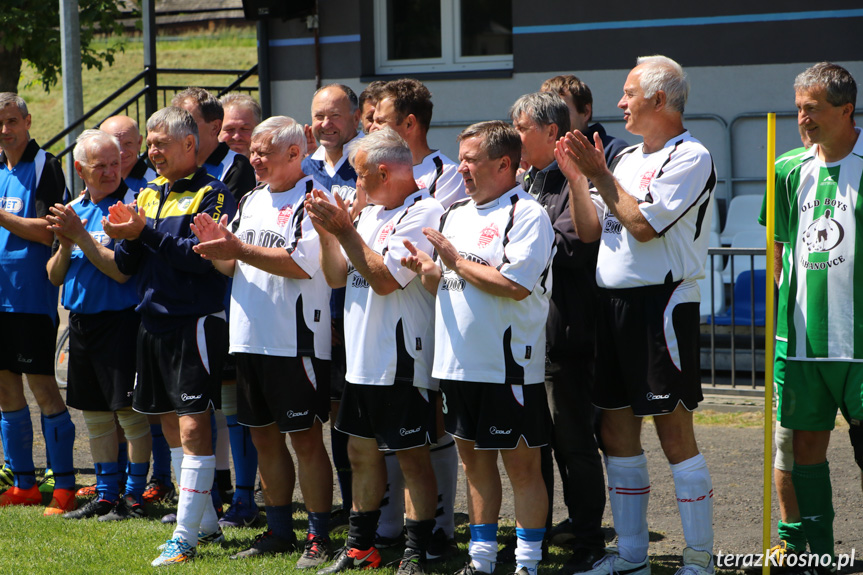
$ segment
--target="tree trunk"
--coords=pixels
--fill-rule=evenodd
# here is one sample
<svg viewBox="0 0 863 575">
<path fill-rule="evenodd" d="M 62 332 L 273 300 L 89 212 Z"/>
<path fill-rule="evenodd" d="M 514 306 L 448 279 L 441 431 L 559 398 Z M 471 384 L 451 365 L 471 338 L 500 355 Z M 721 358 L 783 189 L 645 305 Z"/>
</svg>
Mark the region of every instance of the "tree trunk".
<svg viewBox="0 0 863 575">
<path fill-rule="evenodd" d="M 20 78 L 22 64 L 20 47 L 16 47 L 11 50 L 6 50 L 0 43 L 0 92 L 18 92 L 18 86 Z"/>
</svg>

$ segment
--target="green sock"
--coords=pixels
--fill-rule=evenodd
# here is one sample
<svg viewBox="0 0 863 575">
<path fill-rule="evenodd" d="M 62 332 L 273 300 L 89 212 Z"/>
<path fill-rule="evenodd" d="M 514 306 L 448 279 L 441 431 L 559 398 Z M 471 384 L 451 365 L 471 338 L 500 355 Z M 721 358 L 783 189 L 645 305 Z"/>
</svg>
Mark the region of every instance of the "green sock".
<svg viewBox="0 0 863 575">
<path fill-rule="evenodd" d="M 807 544 L 806 536 L 801 522 L 791 523 L 787 523 L 780 520 L 777 526 L 778 537 L 787 544 L 787 551 L 799 553 L 805 552 Z"/>
<path fill-rule="evenodd" d="M 827 554 L 834 556 L 834 540 L 833 529 L 834 509 L 832 503 L 832 488 L 830 480 L 829 464 L 825 461 L 824 463 L 815 465 L 802 465 L 794 464 L 792 474 L 793 483 L 799 506 L 804 534 L 809 543 L 810 551 L 814 554 L 822 555 Z"/>
</svg>

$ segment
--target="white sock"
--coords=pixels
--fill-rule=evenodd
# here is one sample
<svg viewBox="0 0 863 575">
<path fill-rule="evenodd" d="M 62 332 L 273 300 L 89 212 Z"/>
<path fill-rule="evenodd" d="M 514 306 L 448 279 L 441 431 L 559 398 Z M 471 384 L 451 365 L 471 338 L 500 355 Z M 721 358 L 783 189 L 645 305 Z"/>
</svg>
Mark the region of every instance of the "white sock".
<svg viewBox="0 0 863 575">
<path fill-rule="evenodd" d="M 384 457 L 387 475 L 387 489 L 384 496 L 388 503 L 380 507 L 381 513 L 376 532 L 380 537 L 394 538 L 403 532 L 405 508 L 404 497 L 404 479 L 395 451 L 387 451 Z"/>
<path fill-rule="evenodd" d="M 647 512 L 650 488 L 646 457 L 644 453 L 634 457 L 617 457 L 609 456 L 605 457 L 609 491 L 609 499 L 612 511 L 615 530 L 618 536 L 618 548 L 620 556 L 625 560 L 635 563 L 643 562 L 647 555 L 649 536 L 647 521 Z"/>
<path fill-rule="evenodd" d="M 215 410 L 216 431 L 217 435 L 215 457 L 216 455 L 216 468 L 220 470 L 229 470 L 231 461 L 230 450 L 230 443 L 226 417 L 222 410 Z"/>
<path fill-rule="evenodd" d="M 442 528 L 448 539 L 454 538 L 454 506 L 457 487 L 458 459 L 454 441 L 450 434 L 445 433 L 432 448 L 430 454 L 431 462 L 437 482 L 439 492 L 438 509 L 435 516 L 435 531 Z"/>
<path fill-rule="evenodd" d="M 171 464 L 175 477 L 177 485 L 177 492 L 180 493 L 180 487 L 182 464 L 184 456 L 183 447 L 177 447 L 175 448 L 170 448 L 171 460 Z"/>
<path fill-rule="evenodd" d="M 713 527 L 713 489 L 711 477 L 702 453 L 677 464 L 670 465 L 673 475 L 678 505 L 685 539 L 687 546 L 700 551 L 706 551 L 712 553 L 714 536 Z"/>
<path fill-rule="evenodd" d="M 184 455 L 182 465 L 181 486 L 177 512 L 177 522 L 173 537 L 183 537 L 191 546 L 196 546 L 202 518 L 208 506 L 212 511 L 211 489 L 213 485 L 215 470 L 215 455 L 206 456 Z"/>
<path fill-rule="evenodd" d="M 498 548 L 497 541 L 477 541 L 471 540 L 469 544 L 469 555 L 473 566 L 477 571 L 481 571 L 485 573 L 493 573 L 495 568 Z"/>
<path fill-rule="evenodd" d="M 536 575 L 537 571 L 537 566 L 542 558 L 542 541 L 529 541 L 521 538 L 517 538 L 517 544 L 515 553 L 516 563 L 516 572 L 521 567 L 525 567 L 531 575 Z"/>
</svg>

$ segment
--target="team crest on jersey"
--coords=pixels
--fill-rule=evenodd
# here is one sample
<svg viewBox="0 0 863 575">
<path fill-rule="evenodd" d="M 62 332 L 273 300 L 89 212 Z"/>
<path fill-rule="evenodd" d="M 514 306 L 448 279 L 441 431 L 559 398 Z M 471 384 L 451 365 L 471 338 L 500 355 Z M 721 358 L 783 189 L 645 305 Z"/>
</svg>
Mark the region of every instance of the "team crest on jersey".
<svg viewBox="0 0 863 575">
<path fill-rule="evenodd" d="M 17 213 L 22 211 L 23 207 L 23 201 L 19 198 L 3 198 L 0 202 L 0 206 L 4 210 L 10 213 Z"/>
<path fill-rule="evenodd" d="M 500 237 L 500 233 L 498 228 L 495 223 L 491 223 L 491 224 L 487 226 L 480 232 L 480 236 L 478 240 L 478 247 L 485 247 L 489 245 L 495 237 Z"/>
<path fill-rule="evenodd" d="M 182 197 L 178 202 L 178 208 L 183 211 L 188 210 L 192 203 L 195 198 L 188 196 L 186 197 Z"/>
<path fill-rule="evenodd" d="M 394 223 L 390 222 L 380 231 L 377 243 L 380 244 L 385 244 L 388 237 L 392 232 L 394 228 Z"/>
<path fill-rule="evenodd" d="M 642 175 L 639 183 L 639 187 L 641 191 L 647 191 L 651 182 L 654 177 L 656 170 L 651 170 L 653 171 L 646 172 Z"/>
<path fill-rule="evenodd" d="M 423 189 L 427 188 L 426 184 L 421 180 L 417 179 L 415 179 L 415 183 L 416 183 L 419 189 Z"/>
<path fill-rule="evenodd" d="M 831 210 L 827 209 L 821 217 L 813 221 L 806 229 L 803 233 L 803 238 L 810 253 L 828 252 L 838 246 L 843 240 L 845 233 L 843 228 L 839 222 L 832 218 Z"/>
<path fill-rule="evenodd" d="M 279 210 L 277 217 L 277 223 L 279 226 L 283 226 L 289 222 L 293 214 L 293 206 L 286 206 Z"/>
</svg>

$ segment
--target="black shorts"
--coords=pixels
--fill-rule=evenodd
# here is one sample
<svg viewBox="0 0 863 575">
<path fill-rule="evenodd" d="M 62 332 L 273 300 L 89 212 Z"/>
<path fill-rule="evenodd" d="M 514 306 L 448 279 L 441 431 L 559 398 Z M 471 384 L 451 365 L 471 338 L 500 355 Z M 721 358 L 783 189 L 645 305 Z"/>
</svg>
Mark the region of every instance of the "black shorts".
<svg viewBox="0 0 863 575">
<path fill-rule="evenodd" d="M 133 307 L 122 311 L 109 311 L 93 314 L 69 314 L 70 338 L 67 397 L 66 402 L 69 407 L 89 411 L 114 411 L 131 406 L 136 373 L 136 343 L 140 317 Z"/>
<path fill-rule="evenodd" d="M 600 288 L 599 313 L 597 321 L 597 347 L 596 374 L 593 395 L 593 404 L 603 409 L 620 409 L 630 406 L 636 416 L 658 415 L 671 412 L 681 403 L 690 411 L 695 409 L 702 399 L 700 369 L 700 312 L 696 286 L 692 284 L 684 285 L 677 281 L 671 284 L 612 290 Z"/>
<path fill-rule="evenodd" d="M 56 345 L 58 318 L 54 315 L 0 312 L 0 370 L 7 370 L 17 374 L 54 375 L 54 357 Z"/>
<path fill-rule="evenodd" d="M 431 444 L 436 442 L 435 410 L 436 400 L 436 392 L 427 389 L 414 387 L 410 382 L 397 380 L 393 385 L 361 385 L 347 382 L 345 388 L 335 425 L 336 429 L 349 435 L 376 440 L 380 450 L 404 450 Z"/>
<path fill-rule="evenodd" d="M 330 399 L 337 402 L 341 399 L 345 386 L 346 364 L 346 349 L 344 345 L 344 325 L 343 318 L 336 318 L 332 320 L 332 339 L 330 369 L 331 369 L 330 384 Z"/>
<path fill-rule="evenodd" d="M 236 360 L 234 354 L 227 354 L 224 361 L 222 371 L 221 377 L 223 381 L 234 381 L 237 379 L 237 375 Z"/>
<path fill-rule="evenodd" d="M 163 333 L 153 333 L 146 330 L 142 324 L 138 332 L 137 351 L 138 381 L 135 388 L 133 407 L 136 411 L 147 414 L 160 414 L 176 411 L 178 415 L 191 415 L 205 412 L 211 407 L 217 409 L 221 406 L 221 385 L 222 365 L 227 352 L 225 336 L 226 321 L 213 315 L 191 320 L 176 329 Z"/>
<path fill-rule="evenodd" d="M 330 367 L 328 361 L 307 357 L 289 357 L 239 353 L 235 355 L 237 367 L 237 419 L 240 424 L 251 427 L 261 427 L 275 423 L 283 433 L 306 430 L 312 427 L 316 419 L 326 423 L 329 412 L 329 383 Z"/>
<path fill-rule="evenodd" d="M 515 449 L 523 436 L 528 447 L 540 447 L 548 444 L 551 436 L 551 418 L 544 384 L 514 385 L 493 383 L 441 380 L 445 431 L 458 438 L 475 442 L 475 449 Z"/>
</svg>

